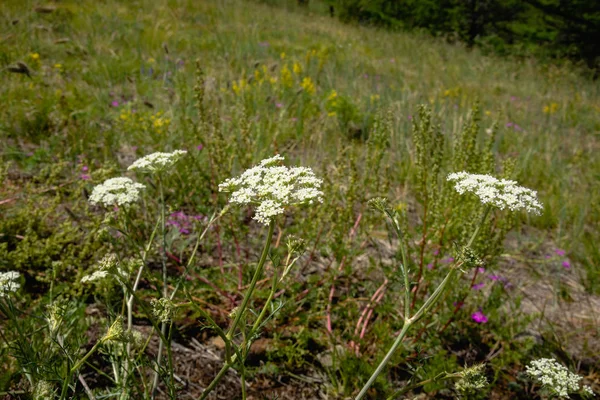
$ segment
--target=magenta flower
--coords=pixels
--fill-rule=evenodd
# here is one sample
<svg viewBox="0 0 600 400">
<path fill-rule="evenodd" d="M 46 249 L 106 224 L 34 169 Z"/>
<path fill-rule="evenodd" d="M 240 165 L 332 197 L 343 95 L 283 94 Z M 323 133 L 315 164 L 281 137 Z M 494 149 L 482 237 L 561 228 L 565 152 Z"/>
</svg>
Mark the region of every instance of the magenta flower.
<svg viewBox="0 0 600 400">
<path fill-rule="evenodd" d="M 194 221 L 201 221 L 207 218 L 201 215 L 187 215 L 182 211 L 178 211 L 171 214 L 166 222 L 166 226 L 172 226 L 178 229 L 181 234 L 186 235 L 190 234 L 193 229 Z"/>
<path fill-rule="evenodd" d="M 489 278 L 490 279 L 493 281 L 497 281 L 502 279 L 501 278 L 499 275 L 490 275 Z"/>
<path fill-rule="evenodd" d="M 203 149 L 203 145 L 202 144 L 198 144 L 200 145 L 196 146 L 197 150 L 200 151 Z"/>
<path fill-rule="evenodd" d="M 433 268 L 433 263 L 430 263 L 426 265 L 427 269 L 432 270 Z"/>
<path fill-rule="evenodd" d="M 570 269 L 571 267 L 571 265 L 569 261 L 566 260 L 562 262 L 562 266 L 566 269 Z"/>
<path fill-rule="evenodd" d="M 448 257 L 442 260 L 441 261 L 441 262 L 446 263 L 451 263 L 455 261 L 454 257 Z"/>
<path fill-rule="evenodd" d="M 566 253 L 565 250 L 561 249 L 556 249 L 555 252 L 558 256 L 565 256 Z"/>
<path fill-rule="evenodd" d="M 276 103 L 276 108 L 282 108 L 283 106 L 283 104 L 281 103 Z"/>
<path fill-rule="evenodd" d="M 85 166 L 82 166 L 82 172 L 87 172 L 89 169 L 87 165 L 83 165 Z"/>
<path fill-rule="evenodd" d="M 485 283 L 483 282 L 480 283 L 472 285 L 471 289 L 474 290 L 478 290 L 482 289 L 485 285 Z"/>
<path fill-rule="evenodd" d="M 478 269 L 479 274 L 480 273 L 485 273 L 486 270 L 484 269 L 486 268 L 480 267 Z"/>
<path fill-rule="evenodd" d="M 119 106 L 119 102 L 115 100 L 116 101 L 112 101 L 111 104 L 112 107 L 117 107 Z"/>
<path fill-rule="evenodd" d="M 91 179 L 90 175 L 86 174 L 81 174 L 80 177 L 82 180 L 89 180 Z"/>
<path fill-rule="evenodd" d="M 483 324 L 488 322 L 488 317 L 480 310 L 472 314 L 472 320 L 480 324 Z"/>
</svg>

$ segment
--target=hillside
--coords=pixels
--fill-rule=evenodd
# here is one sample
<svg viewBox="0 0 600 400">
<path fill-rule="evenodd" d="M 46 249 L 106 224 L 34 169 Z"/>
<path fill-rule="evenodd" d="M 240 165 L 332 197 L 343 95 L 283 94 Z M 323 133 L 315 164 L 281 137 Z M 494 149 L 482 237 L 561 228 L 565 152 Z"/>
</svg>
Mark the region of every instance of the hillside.
<svg viewBox="0 0 600 400">
<path fill-rule="evenodd" d="M 598 393 L 600 281 L 600 83 L 585 79 L 573 66 L 496 58 L 427 37 L 351 25 L 308 10 L 237 0 L 195 2 L 190 0 L 9 2 L 0 3 L 0 182 L 0 272 L 17 271 L 20 275 L 18 296 L 0 296 L 4 340 L 0 352 L 0 393 L 29 393 L 43 382 L 48 391 L 82 397 L 108 395 L 113 389 L 132 398 L 147 398 L 158 349 L 169 348 L 158 386 L 158 398 L 197 398 L 226 360 L 226 345 L 213 323 L 235 335 L 238 346 L 252 332 L 246 364 L 229 371 L 213 395 L 239 398 L 244 380 L 248 380 L 248 398 L 347 398 L 357 394 L 402 329 L 406 297 L 411 315 L 434 294 L 474 231 L 472 247 L 481 260 L 457 276 L 433 309 L 415 325 L 367 396 L 403 398 L 399 388 L 424 398 L 453 398 L 455 376 L 441 376 L 483 362 L 490 392 L 480 391 L 481 398 L 542 398 L 538 388 L 524 378 L 524 366 L 537 357 L 554 357 L 582 376 Z M 254 207 L 227 207 L 229 195 L 219 190 L 219 183 L 276 154 L 285 156 L 284 165 L 310 167 L 322 181 L 322 201 L 288 209 L 266 224 L 253 220 Z M 540 215 L 487 209 L 473 197 L 459 197 L 445 177 L 460 170 L 510 179 L 536 191 L 543 208 Z M 121 174 L 145 185 L 135 206 L 104 207 L 88 202 L 97 185 Z M 148 153 L 187 150 L 168 172 L 127 171 L 128 166 Z M 119 316 L 147 342 L 140 348 L 105 344 L 102 334 Z M 114 253 L 127 277 L 108 283 L 82 283 L 106 254 Z M 286 242 L 292 234 L 306 242 L 289 274 L 271 294 L 271 278 L 286 261 Z M 257 309 L 238 318 L 234 310 L 243 304 L 255 271 L 265 267 L 249 305 Z M 367 204 L 375 197 L 387 197 L 390 213 L 398 217 L 398 230 Z M 174 294 L 166 321 L 149 311 L 164 293 Z M 260 324 L 259 309 L 273 300 L 274 317 Z M 45 324 L 57 309 L 63 310 L 54 332 Z M 261 251 L 269 223 L 271 255 Z M 76 364 L 99 341 L 103 350 Z M 122 356 L 124 349 L 140 352 L 135 361 Z M 137 296 L 126 313 L 132 287 Z M 410 276 L 405 282 L 401 265 L 407 265 Z"/>
</svg>

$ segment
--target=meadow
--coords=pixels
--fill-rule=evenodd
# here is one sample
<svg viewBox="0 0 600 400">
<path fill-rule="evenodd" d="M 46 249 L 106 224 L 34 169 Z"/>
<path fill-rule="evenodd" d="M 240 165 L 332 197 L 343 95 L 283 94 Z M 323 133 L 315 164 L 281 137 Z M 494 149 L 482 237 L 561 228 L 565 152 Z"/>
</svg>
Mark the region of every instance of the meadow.
<svg viewBox="0 0 600 400">
<path fill-rule="evenodd" d="M 397 33 L 337 22 L 318 1 L 309 8 L 239 0 L 5 1 L 0 4 L 0 284 L 0 398 L 109 398 L 388 399 L 417 398 L 530 399 L 566 397 L 530 372 L 532 361 L 551 357 L 578 376 L 571 399 L 600 392 L 600 156 L 600 84 L 571 63 L 541 63 L 533 59 L 502 59 L 417 34 Z M 459 192 L 450 176 L 461 171 L 511 180 L 537 192 L 541 211 L 492 208 L 473 194 Z M 272 203 L 279 194 L 266 186 L 252 193 L 256 179 L 244 181 L 248 170 L 270 179 L 274 188 L 285 180 L 294 200 Z M 129 197 L 108 197 L 107 180 L 120 177 L 132 179 L 116 181 Z"/>
</svg>

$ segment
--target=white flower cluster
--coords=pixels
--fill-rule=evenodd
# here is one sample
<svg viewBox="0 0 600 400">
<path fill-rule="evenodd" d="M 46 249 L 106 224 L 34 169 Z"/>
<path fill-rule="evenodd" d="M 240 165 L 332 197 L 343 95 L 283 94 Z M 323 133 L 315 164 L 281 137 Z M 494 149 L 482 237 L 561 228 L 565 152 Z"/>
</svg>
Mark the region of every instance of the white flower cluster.
<svg viewBox="0 0 600 400">
<path fill-rule="evenodd" d="M 543 209 L 542 204 L 538 201 L 536 192 L 527 188 L 518 186 L 516 181 L 504 179 L 500 180 L 488 175 L 471 174 L 463 171 L 464 172 L 453 173 L 448 176 L 447 180 L 455 182 L 454 188 L 459 193 L 471 192 L 480 198 L 482 203 L 492 205 L 502 210 L 507 208 L 513 211 L 524 209 L 529 212 L 539 215 Z"/>
<path fill-rule="evenodd" d="M 316 201 L 321 203 L 323 193 L 320 189 L 322 180 L 315 177 L 314 173 L 310 168 L 302 167 L 289 168 L 278 164 L 285 158 L 277 154 L 276 156 L 263 160 L 256 166 L 245 171 L 241 176 L 228 179 L 219 185 L 219 190 L 223 192 L 232 192 L 230 202 L 236 204 L 244 205 L 251 204 L 257 205 L 254 219 L 267 226 L 274 217 L 283 213 L 286 206 L 302 204 L 312 204 Z"/>
<path fill-rule="evenodd" d="M 589 397 L 595 397 L 595 395 L 591 387 L 587 385 L 584 385 L 582 389 L 582 390 L 584 394 L 585 395 Z"/>
<path fill-rule="evenodd" d="M 82 283 L 91 282 L 105 279 L 109 277 L 115 276 L 120 279 L 126 277 L 126 271 L 118 267 L 119 265 L 119 261 L 116 255 L 111 253 L 102 258 L 99 263 L 98 268 L 96 271 L 89 275 L 84 276 L 81 280 Z"/>
<path fill-rule="evenodd" d="M 134 182 L 129 178 L 123 177 L 107 179 L 105 182 L 99 185 L 95 186 L 89 199 L 92 204 L 101 204 L 105 206 L 109 206 L 113 205 L 124 206 L 136 202 L 139 198 L 140 191 L 146 187 L 142 184 Z"/>
<path fill-rule="evenodd" d="M 128 170 L 136 170 L 142 172 L 158 172 L 166 170 L 176 163 L 181 157 L 187 153 L 187 151 L 181 150 L 176 150 L 171 153 L 157 152 L 143 157 L 137 160 L 132 165 L 128 166 Z"/>
<path fill-rule="evenodd" d="M 20 276 L 19 272 L 13 271 L 7 272 L 0 272 L 0 297 L 4 297 L 8 293 L 12 292 L 16 292 L 21 286 L 19 282 L 17 282 Z"/>
<path fill-rule="evenodd" d="M 542 358 L 533 361 L 526 368 L 527 374 L 538 381 L 547 389 L 562 398 L 569 398 L 569 393 L 578 392 L 580 388 L 580 382 L 582 378 L 579 375 L 572 373 L 565 367 L 553 359 Z"/>
<path fill-rule="evenodd" d="M 101 280 L 109 276 L 109 275 L 108 271 L 96 271 L 92 273 L 92 274 L 84 276 L 81 280 L 82 283 L 90 282 L 98 280 Z"/>
</svg>

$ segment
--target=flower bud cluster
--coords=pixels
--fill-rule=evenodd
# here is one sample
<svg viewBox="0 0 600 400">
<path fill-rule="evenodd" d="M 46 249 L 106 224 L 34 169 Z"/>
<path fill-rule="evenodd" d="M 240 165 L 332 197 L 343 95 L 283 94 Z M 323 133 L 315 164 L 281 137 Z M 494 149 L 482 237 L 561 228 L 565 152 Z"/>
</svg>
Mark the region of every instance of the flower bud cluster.
<svg viewBox="0 0 600 400">
<path fill-rule="evenodd" d="M 503 179 L 499 180 L 491 176 L 487 175 L 472 174 L 464 172 L 452 173 L 446 179 L 455 183 L 454 187 L 457 192 L 463 194 L 467 192 L 473 193 L 480 199 L 482 203 L 491 205 L 503 210 L 507 208 L 513 211 L 524 209 L 529 212 L 539 215 L 543 209 L 542 204 L 538 201 L 536 192 L 527 188 L 518 186 L 516 181 Z"/>
<path fill-rule="evenodd" d="M 19 272 L 13 271 L 9 271 L 7 272 L 0 272 L 0 297 L 4 297 L 8 293 L 12 292 L 16 292 L 21 286 L 19 282 L 17 282 L 20 276 Z"/>
<path fill-rule="evenodd" d="M 458 391 L 464 394 L 471 393 L 479 390 L 483 388 L 488 385 L 487 379 L 484 374 L 485 364 L 479 364 L 463 370 L 457 374 L 461 378 L 456 382 L 455 387 Z"/>
<path fill-rule="evenodd" d="M 176 307 L 170 299 L 166 298 L 161 298 L 159 299 L 155 299 L 151 300 L 152 312 L 156 318 L 160 320 L 161 322 L 166 323 L 172 320 L 174 316 Z"/>
<path fill-rule="evenodd" d="M 285 158 L 279 155 L 263 160 L 256 166 L 245 171 L 241 176 L 228 179 L 219 185 L 219 191 L 224 192 L 231 192 L 230 203 L 244 205 L 257 205 L 254 219 L 263 224 L 268 225 L 273 218 L 283 213 L 286 206 L 302 204 L 311 204 L 315 202 L 322 202 L 323 193 L 320 189 L 322 180 L 315 177 L 314 173 L 310 168 L 300 167 L 289 168 L 278 164 Z"/>
</svg>

